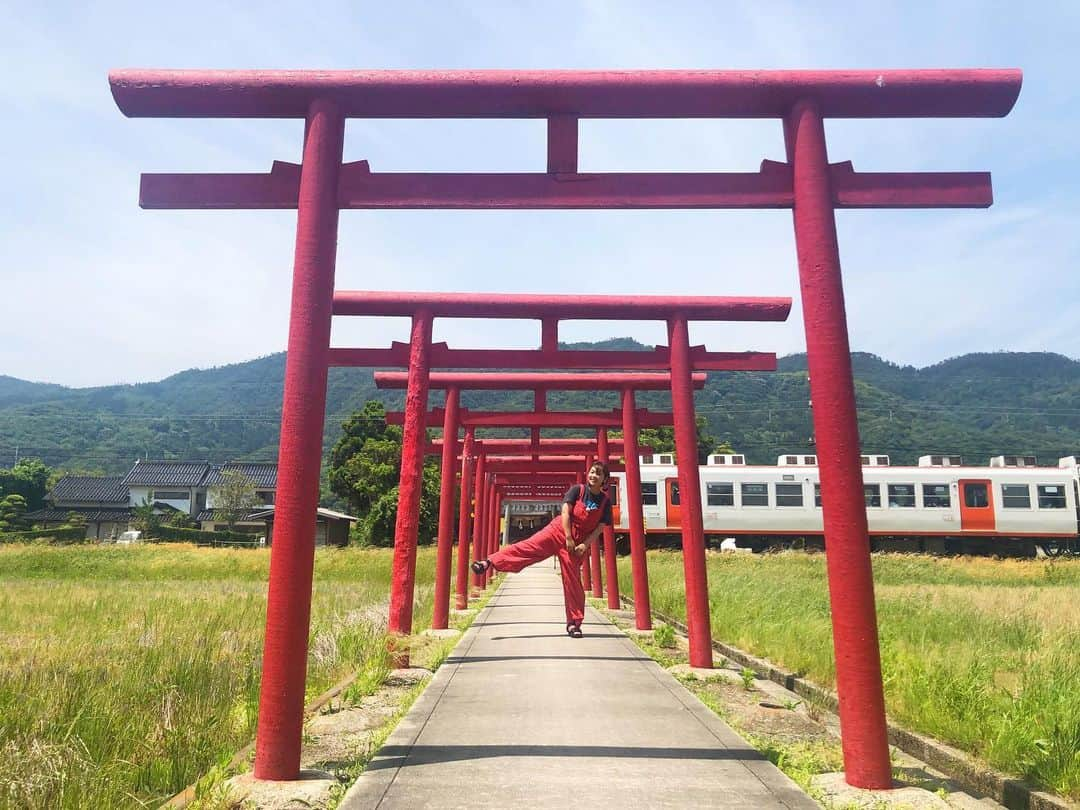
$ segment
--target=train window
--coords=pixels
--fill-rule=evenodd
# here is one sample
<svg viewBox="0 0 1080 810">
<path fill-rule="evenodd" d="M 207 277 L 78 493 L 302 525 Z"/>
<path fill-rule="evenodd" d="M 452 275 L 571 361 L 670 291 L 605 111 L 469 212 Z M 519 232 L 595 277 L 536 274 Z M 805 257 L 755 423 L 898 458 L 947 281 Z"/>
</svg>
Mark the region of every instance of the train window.
<svg viewBox="0 0 1080 810">
<path fill-rule="evenodd" d="M 1038 499 L 1038 505 L 1040 509 L 1054 509 L 1066 507 L 1065 487 L 1061 485 L 1037 485 Z"/>
<path fill-rule="evenodd" d="M 822 507 L 821 491 L 821 487 L 820 483 L 814 483 L 814 489 L 815 507 L 820 508 Z"/>
<path fill-rule="evenodd" d="M 966 483 L 964 486 L 964 505 L 968 507 L 983 508 L 989 506 L 988 486 L 984 483 Z"/>
<path fill-rule="evenodd" d="M 765 483 L 741 483 L 741 502 L 742 506 L 768 506 L 768 485 Z"/>
<path fill-rule="evenodd" d="M 679 482 L 673 481 L 670 485 L 670 504 L 677 507 L 681 503 Z"/>
<path fill-rule="evenodd" d="M 874 483 L 872 484 L 863 484 L 865 505 L 868 507 L 881 507 L 881 495 L 880 484 Z"/>
<path fill-rule="evenodd" d="M 1031 508 L 1030 490 L 1027 484 L 1002 484 L 1002 498 L 1003 508 L 1022 508 L 1027 509 Z"/>
<path fill-rule="evenodd" d="M 915 488 L 914 484 L 887 484 L 888 508 L 911 508 L 915 507 Z"/>
<path fill-rule="evenodd" d="M 945 484 L 922 484 L 923 496 L 923 504 L 925 508 L 949 508 L 951 504 L 949 485 Z"/>
<path fill-rule="evenodd" d="M 707 505 L 712 506 L 734 506 L 734 492 L 733 483 L 729 482 L 711 482 L 706 484 Z"/>
<path fill-rule="evenodd" d="M 642 505 L 657 505 L 658 501 L 657 482 L 641 482 L 641 499 Z"/>
<path fill-rule="evenodd" d="M 803 507 L 803 493 L 801 484 L 778 484 L 775 485 L 776 493 L 776 503 L 778 507 Z"/>
<path fill-rule="evenodd" d="M 619 505 L 619 490 L 618 479 L 613 477 L 610 480 L 609 484 L 605 490 L 613 507 Z"/>
</svg>

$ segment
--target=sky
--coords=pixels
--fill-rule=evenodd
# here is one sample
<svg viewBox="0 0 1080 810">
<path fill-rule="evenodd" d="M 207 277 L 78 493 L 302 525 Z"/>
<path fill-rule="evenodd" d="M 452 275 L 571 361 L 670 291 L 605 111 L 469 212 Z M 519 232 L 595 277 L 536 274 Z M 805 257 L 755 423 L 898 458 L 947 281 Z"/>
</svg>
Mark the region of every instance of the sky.
<svg viewBox="0 0 1080 810">
<path fill-rule="evenodd" d="M 136 204 L 140 172 L 264 172 L 275 159 L 299 162 L 302 121 L 125 119 L 110 97 L 106 73 L 113 68 L 318 69 L 741 69 L 1019 67 L 1026 75 L 1018 103 L 1006 119 L 826 121 L 830 161 L 851 160 L 860 171 L 992 171 L 996 204 L 987 210 L 840 211 L 837 220 L 851 347 L 918 367 L 973 351 L 1051 351 L 1080 358 L 1080 176 L 1075 139 L 1080 123 L 1074 52 L 1080 33 L 1080 2 L 706 2 L 603 0 L 258 3 L 0 2 L 6 32 L 0 54 L 5 192 L 0 200 L 0 375 L 80 387 L 156 380 L 185 369 L 239 363 L 286 347 L 296 211 L 143 211 Z M 784 324 L 691 324 L 691 341 L 717 351 L 770 350 L 779 356 L 805 350 L 790 211 L 342 212 L 340 221 L 336 289 L 560 293 L 791 296 L 796 303 Z M 580 171 L 754 171 L 762 159 L 785 159 L 778 121 L 585 121 L 580 128 Z M 544 121 L 349 121 L 344 159 L 367 159 L 373 171 L 544 171 Z M 456 347 L 534 348 L 540 339 L 536 321 L 435 321 L 435 338 Z M 334 346 L 381 346 L 409 337 L 403 319 L 334 319 Z M 646 343 L 666 343 L 662 323 L 564 322 L 561 340 L 595 340 L 628 334 Z"/>
</svg>

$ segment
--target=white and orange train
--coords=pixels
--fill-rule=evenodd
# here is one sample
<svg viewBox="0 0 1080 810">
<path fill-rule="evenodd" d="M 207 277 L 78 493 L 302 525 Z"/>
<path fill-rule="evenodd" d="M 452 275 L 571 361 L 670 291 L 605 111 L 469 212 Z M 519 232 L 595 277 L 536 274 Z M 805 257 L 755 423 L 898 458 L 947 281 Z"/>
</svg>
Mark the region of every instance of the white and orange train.
<svg viewBox="0 0 1080 810">
<path fill-rule="evenodd" d="M 1034 456 L 997 456 L 986 466 L 969 466 L 956 456 L 922 456 L 915 467 L 890 466 L 888 455 L 863 455 L 864 494 L 872 549 L 909 550 L 937 553 L 1044 554 L 1080 553 L 1078 534 L 1078 487 L 1080 475 L 1077 456 L 1062 458 L 1056 468 L 1037 466 Z M 775 466 L 746 465 L 744 455 L 712 455 L 700 471 L 704 531 L 708 542 L 713 545 L 730 536 L 739 547 L 761 550 L 770 546 L 797 544 L 822 547 L 823 524 L 817 458 L 811 455 L 781 455 Z M 647 535 L 678 535 L 681 522 L 678 470 L 670 453 L 641 456 L 641 498 Z M 627 511 L 618 507 L 627 501 L 626 480 L 621 474 L 612 488 L 617 534 L 628 533 Z"/>
</svg>

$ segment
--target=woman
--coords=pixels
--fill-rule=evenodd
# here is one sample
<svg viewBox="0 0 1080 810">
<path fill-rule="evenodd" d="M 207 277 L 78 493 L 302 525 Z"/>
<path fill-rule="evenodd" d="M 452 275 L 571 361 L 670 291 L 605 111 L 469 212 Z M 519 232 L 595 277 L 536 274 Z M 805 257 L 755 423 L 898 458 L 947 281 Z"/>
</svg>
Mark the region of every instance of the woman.
<svg viewBox="0 0 1080 810">
<path fill-rule="evenodd" d="M 558 556 L 563 587 L 568 636 L 582 638 L 581 624 L 584 618 L 585 596 L 581 581 L 580 568 L 589 548 L 601 534 L 604 525 L 613 526 L 611 505 L 604 489 L 609 477 L 607 465 L 596 461 L 590 466 L 585 485 L 575 484 L 565 494 L 561 515 L 552 520 L 547 526 L 527 539 L 505 547 L 485 560 L 473 562 L 471 568 L 477 574 L 484 574 L 490 569 L 502 572 L 518 572 L 528 566 L 546 559 L 554 555 Z"/>
</svg>

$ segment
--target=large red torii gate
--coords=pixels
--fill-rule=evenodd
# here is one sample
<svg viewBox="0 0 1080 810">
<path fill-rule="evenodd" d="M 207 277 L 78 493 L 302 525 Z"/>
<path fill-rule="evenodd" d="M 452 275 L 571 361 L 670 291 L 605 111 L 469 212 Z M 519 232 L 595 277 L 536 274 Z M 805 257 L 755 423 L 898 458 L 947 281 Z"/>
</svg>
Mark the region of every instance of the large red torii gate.
<svg viewBox="0 0 1080 810">
<path fill-rule="evenodd" d="M 356 316 L 400 316 L 412 318 L 411 343 L 393 345 L 390 349 L 354 348 L 329 350 L 331 365 L 400 365 L 408 368 L 402 455 L 388 629 L 391 634 L 408 635 L 412 630 L 414 579 L 423 460 L 425 416 L 432 367 L 487 368 L 502 366 L 554 369 L 600 369 L 609 371 L 626 367 L 670 371 L 677 456 L 696 458 L 696 427 L 693 414 L 692 375 L 695 370 L 774 370 L 775 354 L 759 352 L 712 352 L 689 344 L 688 321 L 783 321 L 790 311 L 790 298 L 632 295 L 497 295 L 445 293 L 380 293 L 347 291 L 334 293 L 334 314 Z M 698 471 L 696 464 L 679 466 L 680 488 L 685 493 L 684 558 L 691 663 L 704 668 L 712 665 Z M 558 348 L 559 321 L 599 317 L 611 320 L 663 320 L 668 326 L 670 348 L 662 345 L 649 352 L 619 351 L 583 352 Z M 454 350 L 432 343 L 432 324 L 435 318 L 471 318 L 532 319 L 541 321 L 541 347 L 537 350 Z M 460 392 L 454 387 L 448 393 L 443 425 L 448 436 L 457 430 Z M 537 420 L 534 427 L 559 425 L 550 415 Z M 537 391 L 538 404 L 546 408 L 546 391 Z M 480 504 L 479 510 L 488 519 L 487 505 Z M 602 428 L 598 420 L 585 424 Z"/>
<path fill-rule="evenodd" d="M 1007 115 L 1020 92 L 1019 70 L 751 71 L 218 71 L 122 70 L 109 74 L 114 98 L 125 115 L 148 117 L 289 117 L 306 119 L 302 166 L 279 164 L 268 174 L 143 175 L 140 200 L 146 208 L 298 208 L 298 222 L 279 465 L 278 544 L 273 554 L 255 771 L 256 778 L 292 779 L 299 773 L 304 681 L 308 624 L 321 428 L 324 416 L 338 211 L 342 208 L 793 208 L 828 548 L 827 559 L 846 779 L 855 786 L 880 789 L 891 785 L 856 418 L 834 213 L 836 208 L 925 207 L 984 207 L 993 201 L 988 173 L 855 173 L 849 163 L 828 164 L 824 118 L 991 117 Z M 759 173 L 578 173 L 577 120 L 587 118 L 775 118 L 783 121 L 787 163 L 764 162 Z M 546 118 L 549 125 L 546 174 L 423 174 L 370 172 L 367 162 L 341 165 L 345 118 Z M 671 329 L 682 341 L 686 320 Z"/>
</svg>

